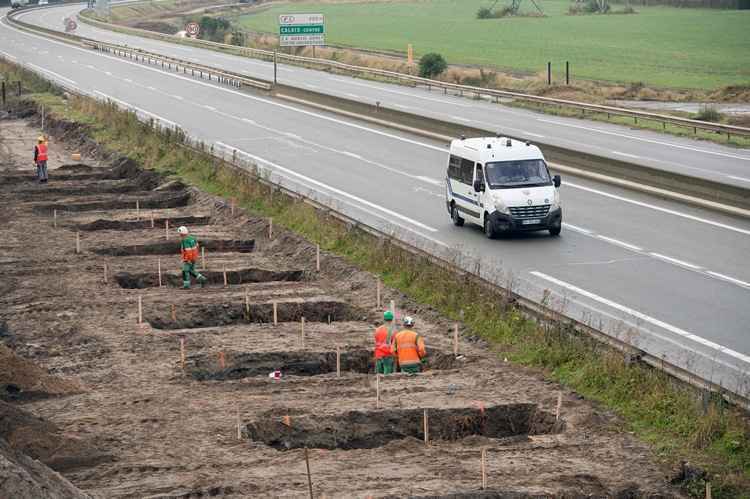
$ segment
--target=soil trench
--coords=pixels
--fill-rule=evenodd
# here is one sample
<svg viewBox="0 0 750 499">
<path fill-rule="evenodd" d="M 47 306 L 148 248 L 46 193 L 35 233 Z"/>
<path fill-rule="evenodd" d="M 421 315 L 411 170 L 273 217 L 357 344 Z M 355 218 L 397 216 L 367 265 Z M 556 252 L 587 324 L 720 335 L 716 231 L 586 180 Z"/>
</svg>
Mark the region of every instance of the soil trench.
<svg viewBox="0 0 750 499">
<path fill-rule="evenodd" d="M 205 355 L 190 357 L 187 369 L 194 378 L 201 381 L 239 379 L 257 376 L 265 376 L 276 370 L 281 371 L 282 375 L 312 376 L 336 373 L 336 352 L 312 352 L 300 351 L 298 352 L 285 352 L 235 353 L 225 356 L 226 368 L 221 368 L 217 355 Z M 374 373 L 374 362 L 372 349 L 351 349 L 340 352 L 340 369 L 342 373 Z M 464 366 L 466 361 L 457 360 L 454 356 L 440 352 L 429 352 L 425 366 L 426 369 L 450 369 Z"/>
<path fill-rule="evenodd" d="M 99 200 L 86 202 L 62 202 L 39 205 L 34 208 L 35 212 L 41 214 L 48 214 L 56 210 L 60 212 L 79 212 L 105 210 L 135 209 L 137 200 L 141 209 L 160 209 L 184 207 L 188 205 L 191 195 L 189 192 L 155 194 L 149 191 L 137 196 L 134 194 L 124 199 L 120 198 L 114 199 Z"/>
<path fill-rule="evenodd" d="M 96 254 L 115 257 L 126 256 L 151 255 L 173 255 L 179 251 L 179 240 L 176 238 L 162 242 L 143 244 L 138 245 L 101 248 L 93 250 Z M 254 251 L 255 247 L 255 239 L 243 240 L 223 239 L 225 240 L 199 240 L 199 246 L 207 251 L 216 252 L 226 252 L 249 253 Z"/>
<path fill-rule="evenodd" d="M 424 439 L 424 409 L 393 409 L 376 411 L 352 411 L 339 415 L 322 417 L 312 416 L 294 416 L 288 426 L 280 416 L 270 416 L 246 425 L 242 433 L 250 440 L 263 443 L 278 450 L 287 450 L 305 447 L 327 449 L 367 449 L 381 447 L 389 442 L 406 438 Z M 539 410 L 536 404 L 508 404 L 487 407 L 482 410 L 476 408 L 428 409 L 428 427 L 430 440 L 454 441 L 473 435 L 495 438 L 502 438 L 521 435 L 534 435 L 552 433 L 555 427 L 555 416 Z"/>
<path fill-rule="evenodd" d="M 276 271 L 254 268 L 226 271 L 227 285 L 240 285 L 250 283 L 285 281 L 301 281 L 304 277 L 304 270 Z M 159 283 L 158 273 L 135 273 L 121 272 L 115 275 L 115 281 L 122 287 L 128 289 L 140 289 L 158 287 Z M 208 285 L 223 286 L 224 282 L 224 271 L 199 271 L 208 281 Z M 162 282 L 169 287 L 182 287 L 182 273 L 162 273 Z"/>
<path fill-rule="evenodd" d="M 146 219 L 138 220 L 115 220 L 99 219 L 89 223 L 75 225 L 76 229 L 84 231 L 113 230 L 127 231 L 148 229 L 152 228 L 152 219 L 146 215 L 142 215 Z M 182 225 L 196 226 L 207 225 L 211 223 L 211 217 L 205 216 L 181 216 L 183 217 L 161 218 L 153 218 L 153 226 L 157 228 L 165 228 L 167 220 L 172 227 L 178 227 Z"/>
<path fill-rule="evenodd" d="M 268 303 L 251 303 L 249 307 L 250 311 L 248 316 L 245 304 L 224 304 L 220 305 L 206 304 L 197 304 L 180 315 L 175 322 L 171 319 L 170 311 L 165 310 L 163 315 L 152 316 L 146 315 L 146 319 L 153 328 L 165 330 L 186 329 L 212 327 L 246 323 L 273 323 L 273 303 Z M 346 321 L 362 319 L 366 314 L 353 308 L 348 303 L 327 298 L 302 301 L 277 301 L 277 322 L 300 322 L 303 316 L 307 322 Z"/>
</svg>

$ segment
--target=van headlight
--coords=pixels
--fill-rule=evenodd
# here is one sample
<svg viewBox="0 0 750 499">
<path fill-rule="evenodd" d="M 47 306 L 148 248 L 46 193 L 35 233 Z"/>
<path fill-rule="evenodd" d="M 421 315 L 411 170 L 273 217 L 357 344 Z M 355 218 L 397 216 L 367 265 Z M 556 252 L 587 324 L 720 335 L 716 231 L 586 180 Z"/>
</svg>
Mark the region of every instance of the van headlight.
<svg viewBox="0 0 750 499">
<path fill-rule="evenodd" d="M 502 214 L 509 214 L 510 212 L 508 207 L 500 200 L 495 200 L 494 206 L 495 206 L 496 211 Z"/>
<path fill-rule="evenodd" d="M 559 193 L 557 189 L 555 189 L 554 196 L 550 207 L 550 211 L 552 211 L 557 210 L 560 206 L 560 197 Z"/>
</svg>

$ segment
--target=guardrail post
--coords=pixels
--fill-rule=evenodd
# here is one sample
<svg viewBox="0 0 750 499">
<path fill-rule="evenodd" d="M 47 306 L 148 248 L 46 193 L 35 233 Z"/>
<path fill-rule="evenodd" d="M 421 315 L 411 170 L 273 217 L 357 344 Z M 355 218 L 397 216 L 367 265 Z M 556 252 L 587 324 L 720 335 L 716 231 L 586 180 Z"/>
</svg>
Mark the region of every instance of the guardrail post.
<svg viewBox="0 0 750 499">
<path fill-rule="evenodd" d="M 1 85 L 2 103 L 4 107 L 6 103 L 6 86 L 5 81 L 3 81 L 2 80 Z"/>
<path fill-rule="evenodd" d="M 566 85 L 569 85 L 569 61 L 566 61 Z"/>
<path fill-rule="evenodd" d="M 20 80 L 18 81 L 17 82 L 17 96 L 21 96 L 22 90 L 22 84 Z"/>
<path fill-rule="evenodd" d="M 277 83 L 277 52 L 278 51 L 274 50 L 273 55 L 273 64 L 274 70 L 273 72 L 274 76 L 273 81 L 275 86 Z"/>
</svg>

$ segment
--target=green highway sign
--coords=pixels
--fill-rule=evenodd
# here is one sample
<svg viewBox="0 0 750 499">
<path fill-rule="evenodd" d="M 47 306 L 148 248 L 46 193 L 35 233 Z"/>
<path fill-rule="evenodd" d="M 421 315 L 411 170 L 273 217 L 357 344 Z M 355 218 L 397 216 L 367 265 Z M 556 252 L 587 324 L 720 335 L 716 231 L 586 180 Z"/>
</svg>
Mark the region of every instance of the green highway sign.
<svg viewBox="0 0 750 499">
<path fill-rule="evenodd" d="M 300 14 L 284 14 L 279 16 L 279 38 L 280 46 L 320 46 L 325 45 L 325 20 L 323 14 L 315 14 L 304 13 Z"/>
</svg>

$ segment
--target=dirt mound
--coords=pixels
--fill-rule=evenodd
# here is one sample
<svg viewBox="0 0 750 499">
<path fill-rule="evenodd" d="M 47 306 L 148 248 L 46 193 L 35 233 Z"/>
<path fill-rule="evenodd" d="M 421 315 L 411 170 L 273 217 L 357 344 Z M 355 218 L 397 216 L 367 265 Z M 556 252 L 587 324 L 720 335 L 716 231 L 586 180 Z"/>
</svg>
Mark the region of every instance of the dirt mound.
<svg viewBox="0 0 750 499">
<path fill-rule="evenodd" d="M 0 439 L 0 497 L 18 499 L 91 499 L 89 495 L 81 491 L 60 475 L 41 463 L 13 449 L 4 440 Z"/>
<path fill-rule="evenodd" d="M 69 173 L 90 173 L 96 170 L 95 168 L 89 165 L 78 163 L 74 164 L 66 164 L 59 167 L 58 171 Z"/>
<path fill-rule="evenodd" d="M 750 102 L 750 85 L 733 85 L 731 86 L 723 87 L 710 95 L 710 100 L 717 102 Z"/>
<path fill-rule="evenodd" d="M 132 24 L 132 27 L 139 29 L 151 31 L 166 34 L 172 35 L 176 34 L 180 29 L 170 23 L 155 21 L 144 21 Z"/>
<path fill-rule="evenodd" d="M 83 391 L 82 387 L 78 382 L 53 376 L 33 363 L 18 356 L 11 350 L 4 345 L 0 345 L 0 400 L 24 400 L 76 393 Z"/>
<path fill-rule="evenodd" d="M 99 451 L 92 445 L 79 439 L 68 437 L 55 425 L 43 419 L 5 402 L 0 401 L 0 437 L 16 450 L 22 452 L 32 458 L 40 461 L 57 471 L 65 471 L 82 467 L 89 467 L 109 458 Z"/>
</svg>

